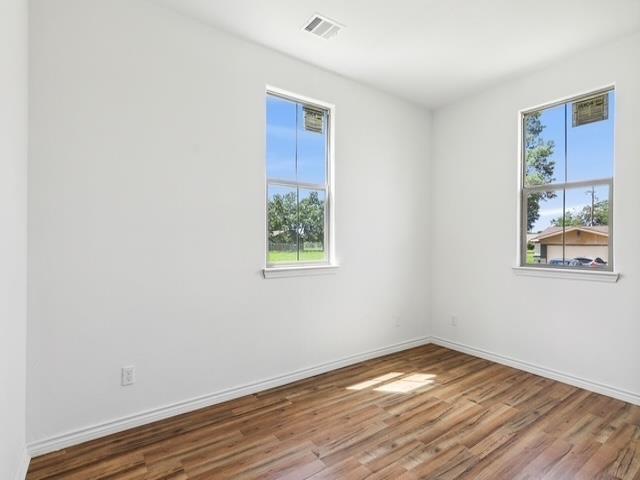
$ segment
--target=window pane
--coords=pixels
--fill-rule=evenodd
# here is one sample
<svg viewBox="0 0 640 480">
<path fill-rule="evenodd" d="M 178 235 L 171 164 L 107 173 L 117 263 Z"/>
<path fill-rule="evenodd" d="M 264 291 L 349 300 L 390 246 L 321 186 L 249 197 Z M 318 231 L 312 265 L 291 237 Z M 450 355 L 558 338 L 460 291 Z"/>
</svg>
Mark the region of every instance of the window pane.
<svg viewBox="0 0 640 480">
<path fill-rule="evenodd" d="M 608 112 L 607 119 L 593 122 L 574 127 L 570 117 L 568 118 L 567 127 L 567 181 L 579 181 L 613 177 L 613 148 L 615 101 L 615 95 L 612 91 L 607 94 L 608 102 Z M 573 102 L 567 106 L 570 113 L 573 109 Z"/>
<path fill-rule="evenodd" d="M 565 181 L 564 147 L 565 143 L 565 104 L 554 107 L 526 114 L 523 119 L 523 127 L 525 162 L 525 186 L 533 186 Z"/>
<path fill-rule="evenodd" d="M 606 268 L 609 257 L 609 185 L 600 185 L 596 186 L 567 189 L 565 195 L 565 258 L 570 260 L 573 266 L 584 266 L 592 268 Z"/>
<path fill-rule="evenodd" d="M 267 95 L 267 174 L 269 178 L 276 178 L 295 181 L 296 177 L 296 132 L 297 112 L 296 103 L 271 95 Z"/>
<path fill-rule="evenodd" d="M 290 187 L 268 186 L 268 263 L 291 263 L 298 261 L 298 224 L 297 189 Z"/>
<path fill-rule="evenodd" d="M 298 124 L 297 177 L 299 182 L 319 184 L 324 185 L 326 180 L 327 130 L 328 120 L 326 111 L 308 107 L 298 104 Z"/>
<path fill-rule="evenodd" d="M 300 102 L 281 98 L 276 95 L 267 94 L 267 198 L 268 231 L 267 264 L 326 262 L 329 256 L 325 239 L 326 227 L 327 166 L 329 114 L 324 109 Z"/>
<path fill-rule="evenodd" d="M 543 264 L 564 265 L 563 241 L 564 237 L 562 225 L 563 221 L 563 190 L 553 190 L 549 191 L 529 193 L 526 198 L 527 224 L 527 235 L 526 264 Z"/>
<path fill-rule="evenodd" d="M 299 207 L 300 227 L 299 231 L 300 243 L 300 260 L 306 262 L 321 261 L 325 261 L 327 257 L 325 247 L 325 208 L 326 204 L 324 191 L 315 190 L 299 189 Z"/>
</svg>

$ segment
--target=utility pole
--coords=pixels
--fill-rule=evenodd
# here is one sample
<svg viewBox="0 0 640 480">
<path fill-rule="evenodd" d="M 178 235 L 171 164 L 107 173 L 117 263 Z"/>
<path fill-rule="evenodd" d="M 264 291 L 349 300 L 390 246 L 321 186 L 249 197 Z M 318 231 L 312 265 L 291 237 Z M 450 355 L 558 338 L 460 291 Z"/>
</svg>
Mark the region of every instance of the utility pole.
<svg viewBox="0 0 640 480">
<path fill-rule="evenodd" d="M 590 219 L 590 225 L 588 226 L 594 226 L 594 219 L 595 199 L 595 186 L 592 186 L 590 191 L 585 192 L 587 195 L 591 194 L 591 200 Z"/>
</svg>

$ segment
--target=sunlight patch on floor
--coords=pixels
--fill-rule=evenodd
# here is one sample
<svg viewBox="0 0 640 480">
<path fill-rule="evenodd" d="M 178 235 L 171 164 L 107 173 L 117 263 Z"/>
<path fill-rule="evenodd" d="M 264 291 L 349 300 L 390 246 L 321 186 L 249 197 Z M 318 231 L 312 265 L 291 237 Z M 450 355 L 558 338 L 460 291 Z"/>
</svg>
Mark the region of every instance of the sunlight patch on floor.
<svg viewBox="0 0 640 480">
<path fill-rule="evenodd" d="M 347 387 L 347 390 L 362 390 L 373 386 L 387 381 L 398 377 L 405 374 L 402 372 L 392 372 L 387 374 Z"/>
<path fill-rule="evenodd" d="M 402 379 L 383 385 L 374 389 L 374 391 L 391 393 L 407 393 L 433 383 L 433 380 L 429 379 L 425 379 L 420 381 L 409 380 L 410 376 Z"/>
<path fill-rule="evenodd" d="M 364 390 L 376 386 L 373 390 L 378 392 L 393 393 L 407 393 L 428 385 L 433 384 L 436 375 L 424 373 L 415 373 L 407 375 L 402 378 L 397 378 L 406 374 L 403 372 L 392 372 L 387 374 L 349 386 L 346 390 Z M 389 382 L 391 380 L 395 381 Z"/>
</svg>

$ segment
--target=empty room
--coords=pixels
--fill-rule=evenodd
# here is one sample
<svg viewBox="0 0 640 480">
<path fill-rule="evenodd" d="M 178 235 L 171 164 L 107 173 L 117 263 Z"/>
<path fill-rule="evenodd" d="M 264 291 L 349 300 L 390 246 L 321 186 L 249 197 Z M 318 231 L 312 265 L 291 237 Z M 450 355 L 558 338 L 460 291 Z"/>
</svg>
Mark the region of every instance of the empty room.
<svg viewBox="0 0 640 480">
<path fill-rule="evenodd" d="M 640 480 L 640 117 L 640 20 L 639 0 L 0 0 L 0 480 L 256 480 L 581 479 Z"/>
</svg>

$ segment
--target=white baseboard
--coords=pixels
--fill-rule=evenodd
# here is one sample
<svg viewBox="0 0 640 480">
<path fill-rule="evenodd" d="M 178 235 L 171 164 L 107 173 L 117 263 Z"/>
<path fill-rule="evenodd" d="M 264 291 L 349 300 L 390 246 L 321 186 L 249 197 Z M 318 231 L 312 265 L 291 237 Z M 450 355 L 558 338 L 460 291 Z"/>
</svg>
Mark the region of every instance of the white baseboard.
<svg viewBox="0 0 640 480">
<path fill-rule="evenodd" d="M 640 395 L 614 387 L 488 351 L 438 337 L 422 337 L 416 339 L 342 358 L 338 360 L 325 363 L 256 382 L 224 390 L 163 406 L 79 429 L 33 442 L 26 446 L 31 457 L 48 453 L 149 423 L 276 387 L 357 363 L 362 361 L 430 343 L 435 344 L 512 367 L 631 403 L 640 406 Z M 24 469 L 25 475 L 29 462 L 29 455 L 25 454 Z M 24 476 L 17 478 L 23 480 Z"/>
<path fill-rule="evenodd" d="M 513 358 L 438 337 L 431 337 L 431 342 L 441 346 L 515 368 L 558 381 L 594 392 L 612 397 L 636 405 L 640 405 L 640 394 L 635 393 L 565 373 L 527 362 L 521 361 Z"/>
<path fill-rule="evenodd" d="M 30 462 L 31 458 L 27 451 L 27 449 L 25 448 L 16 473 L 15 478 L 17 480 L 25 480 Z"/>
<path fill-rule="evenodd" d="M 302 369 L 260 381 L 204 395 L 156 408 L 151 409 L 127 416 L 96 424 L 33 442 L 28 445 L 28 451 L 32 457 L 38 456 L 132 428 L 234 399 L 293 382 L 357 363 L 362 361 L 430 343 L 430 337 L 422 337 L 389 346 L 345 357 L 341 359 Z"/>
</svg>

